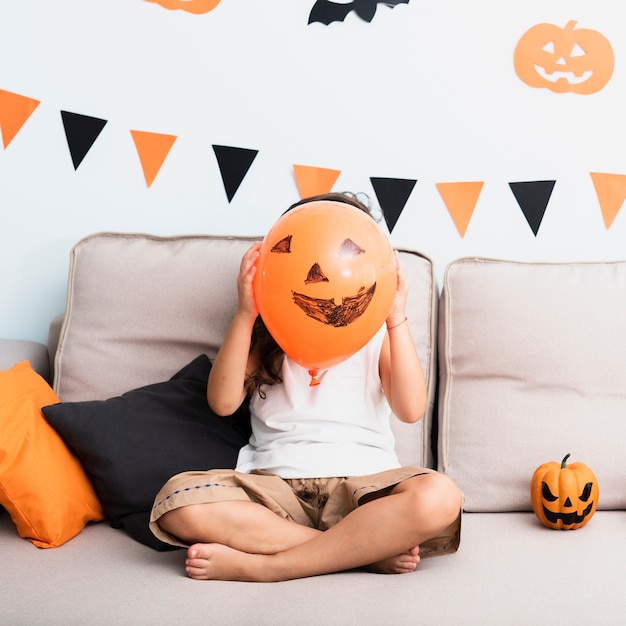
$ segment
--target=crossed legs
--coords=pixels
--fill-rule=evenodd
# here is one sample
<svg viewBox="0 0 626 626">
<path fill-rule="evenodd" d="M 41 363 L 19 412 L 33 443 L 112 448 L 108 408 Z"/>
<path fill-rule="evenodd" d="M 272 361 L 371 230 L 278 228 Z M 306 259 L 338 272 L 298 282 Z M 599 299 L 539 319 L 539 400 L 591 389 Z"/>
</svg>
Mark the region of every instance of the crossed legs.
<svg viewBox="0 0 626 626">
<path fill-rule="evenodd" d="M 445 474 L 429 473 L 412 477 L 393 487 L 387 495 L 372 500 L 360 506 L 331 528 L 323 532 L 283 519 L 259 504 L 239 501 L 190 505 L 165 513 L 157 522 L 163 530 L 193 545 L 188 550 L 186 569 L 190 577 L 200 579 L 262 581 L 277 581 L 317 575 L 361 567 L 371 567 L 378 571 L 399 573 L 414 570 L 419 560 L 417 547 L 423 542 L 436 536 L 453 524 L 461 509 L 462 496 L 455 484 Z"/>
</svg>

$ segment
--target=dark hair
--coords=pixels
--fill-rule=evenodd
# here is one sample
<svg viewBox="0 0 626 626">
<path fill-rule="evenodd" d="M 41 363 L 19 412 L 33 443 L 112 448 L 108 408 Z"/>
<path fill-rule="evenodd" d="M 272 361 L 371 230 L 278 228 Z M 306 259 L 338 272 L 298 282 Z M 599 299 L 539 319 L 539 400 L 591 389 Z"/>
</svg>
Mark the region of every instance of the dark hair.
<svg viewBox="0 0 626 626">
<path fill-rule="evenodd" d="M 267 329 L 260 315 L 255 320 L 252 333 L 250 352 L 257 350 L 259 359 L 258 366 L 246 379 L 246 392 L 251 396 L 255 391 L 264 399 L 265 394 L 262 388 L 265 385 L 271 385 L 283 382 L 280 374 L 283 352 Z M 365 194 L 355 194 L 348 192 L 323 194 L 305 198 L 290 206 L 285 213 L 301 205 L 317 201 L 326 201 L 341 202 L 355 207 L 365 212 L 378 222 L 379 218 L 375 217 L 369 206 L 369 200 Z M 363 202 L 359 198 L 364 198 Z"/>
</svg>

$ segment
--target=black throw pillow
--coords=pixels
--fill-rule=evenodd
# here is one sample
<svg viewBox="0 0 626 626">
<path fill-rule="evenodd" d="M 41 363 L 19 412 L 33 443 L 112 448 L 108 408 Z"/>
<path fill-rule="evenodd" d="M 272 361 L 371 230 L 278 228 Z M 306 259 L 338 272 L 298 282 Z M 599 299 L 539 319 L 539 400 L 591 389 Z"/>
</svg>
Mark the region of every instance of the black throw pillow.
<svg viewBox="0 0 626 626">
<path fill-rule="evenodd" d="M 250 432 L 248 407 L 246 403 L 233 416 L 222 418 L 213 413 L 207 403 L 206 392 L 211 363 L 206 355 L 200 355 L 168 381 L 142 387 L 104 401 L 68 402 L 42 407 L 45 417 L 79 458 L 93 483 L 104 510 L 113 527 L 123 528 L 136 540 L 155 549 L 164 550 L 173 547 L 156 539 L 148 528 L 149 515 L 157 492 L 170 477 L 183 471 L 234 468 L 240 448 L 247 443 Z"/>
</svg>

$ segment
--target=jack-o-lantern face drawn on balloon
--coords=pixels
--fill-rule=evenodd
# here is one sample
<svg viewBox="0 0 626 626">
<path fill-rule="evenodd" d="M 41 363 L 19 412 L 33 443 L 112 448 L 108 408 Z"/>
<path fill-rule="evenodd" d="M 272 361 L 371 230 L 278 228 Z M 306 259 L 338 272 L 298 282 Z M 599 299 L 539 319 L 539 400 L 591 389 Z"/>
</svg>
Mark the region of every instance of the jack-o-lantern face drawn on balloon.
<svg viewBox="0 0 626 626">
<path fill-rule="evenodd" d="M 301 205 L 283 215 L 267 234 L 262 244 L 254 282 L 255 297 L 262 318 L 270 333 L 288 356 L 311 372 L 314 385 L 316 372 L 340 363 L 365 345 L 382 325 L 391 307 L 397 284 L 397 270 L 393 251 L 387 238 L 373 219 L 357 208 L 343 203 L 322 200 Z"/>
<path fill-rule="evenodd" d="M 340 304 L 336 303 L 334 298 L 328 299 L 312 297 L 292 290 L 293 301 L 306 315 L 322 323 L 338 327 L 345 326 L 353 322 L 365 311 L 372 300 L 376 289 L 376 282 L 368 287 L 361 286 L 356 294 L 346 296 L 342 296 Z M 337 259 L 341 260 L 347 257 L 365 253 L 366 251 L 351 240 L 346 238 L 337 251 Z M 324 273 L 318 262 L 314 262 L 307 274 L 303 283 L 307 284 L 330 281 Z M 291 234 L 271 247 L 271 253 L 291 253 Z"/>
<path fill-rule="evenodd" d="M 215 9 L 220 2 L 220 0 L 146 0 L 149 2 L 153 2 L 160 5 L 164 8 L 170 10 L 181 10 L 195 14 L 202 14 L 207 13 Z"/>
<path fill-rule="evenodd" d="M 548 23 L 538 24 L 531 28 L 520 38 L 514 53 L 514 65 L 517 76 L 530 87 L 545 88 L 557 93 L 569 92 L 586 95 L 598 92 L 607 84 L 612 75 L 614 66 L 614 53 L 610 43 L 602 34 L 594 30 L 575 27 L 577 21 L 569 21 L 564 28 Z"/>
</svg>

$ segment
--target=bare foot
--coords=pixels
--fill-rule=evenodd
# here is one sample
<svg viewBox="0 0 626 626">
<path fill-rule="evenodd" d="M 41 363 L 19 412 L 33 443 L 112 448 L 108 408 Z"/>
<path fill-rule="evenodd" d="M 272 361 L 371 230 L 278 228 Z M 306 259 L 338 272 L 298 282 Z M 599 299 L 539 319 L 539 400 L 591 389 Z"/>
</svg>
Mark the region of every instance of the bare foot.
<svg viewBox="0 0 626 626">
<path fill-rule="evenodd" d="M 251 554 L 237 550 L 221 544 L 194 544 L 188 550 L 188 555 L 186 561 L 186 572 L 189 577 L 198 580 L 218 580 L 263 582 L 283 580 L 287 578 L 313 574 L 301 574 L 281 576 L 271 568 L 272 555 Z M 409 573 L 415 570 L 420 560 L 419 553 L 419 547 L 414 547 L 406 552 L 370 565 L 367 569 L 376 573 L 393 574 Z"/>
<path fill-rule="evenodd" d="M 259 568 L 262 555 L 255 555 L 243 552 L 221 544 L 194 544 L 188 550 L 188 555 L 185 563 L 187 575 L 191 578 L 199 580 L 226 580 L 253 581 L 262 580 L 254 574 L 263 570 Z"/>
<path fill-rule="evenodd" d="M 420 560 L 419 553 L 419 547 L 414 547 L 406 552 L 394 557 L 388 558 L 373 564 L 368 567 L 369 570 L 376 573 L 391 574 L 399 574 L 413 572 L 417 567 Z"/>
</svg>

